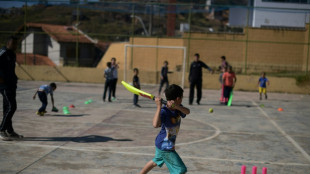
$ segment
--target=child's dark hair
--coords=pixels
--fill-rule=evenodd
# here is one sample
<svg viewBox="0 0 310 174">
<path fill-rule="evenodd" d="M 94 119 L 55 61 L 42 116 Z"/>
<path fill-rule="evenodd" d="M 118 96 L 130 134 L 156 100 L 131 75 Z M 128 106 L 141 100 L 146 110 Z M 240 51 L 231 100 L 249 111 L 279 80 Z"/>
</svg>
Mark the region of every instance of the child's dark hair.
<svg viewBox="0 0 310 174">
<path fill-rule="evenodd" d="M 174 100 L 178 97 L 183 97 L 183 90 L 180 86 L 173 84 L 171 85 L 167 87 L 169 88 L 166 88 L 165 93 L 166 99 L 169 100 Z"/>
<path fill-rule="evenodd" d="M 109 67 L 111 67 L 111 62 L 107 62 L 107 67 L 111 68 Z"/>
<path fill-rule="evenodd" d="M 168 61 L 164 61 L 164 63 L 168 65 Z"/>
<path fill-rule="evenodd" d="M 116 61 L 116 59 L 117 58 L 113 57 L 111 58 L 111 62 L 112 60 Z"/>
<path fill-rule="evenodd" d="M 133 71 L 136 72 L 134 71 L 139 72 L 139 69 L 138 68 L 134 68 Z"/>
<path fill-rule="evenodd" d="M 8 39 L 8 41 L 14 40 L 12 41 L 17 41 L 17 37 L 16 37 L 12 35 L 13 36 L 9 36 Z"/>
<path fill-rule="evenodd" d="M 231 70 L 232 72 L 233 69 L 231 65 L 227 66 L 225 69 L 226 71 Z"/>
<path fill-rule="evenodd" d="M 226 60 L 226 57 L 225 56 L 221 56 L 221 59 Z"/>
<path fill-rule="evenodd" d="M 200 56 L 197 52 L 194 56 L 198 57 L 199 59 Z"/>
<path fill-rule="evenodd" d="M 56 89 L 57 87 L 56 83 L 52 82 L 52 84 L 51 82 L 49 86 L 51 86 L 51 87 Z"/>
</svg>

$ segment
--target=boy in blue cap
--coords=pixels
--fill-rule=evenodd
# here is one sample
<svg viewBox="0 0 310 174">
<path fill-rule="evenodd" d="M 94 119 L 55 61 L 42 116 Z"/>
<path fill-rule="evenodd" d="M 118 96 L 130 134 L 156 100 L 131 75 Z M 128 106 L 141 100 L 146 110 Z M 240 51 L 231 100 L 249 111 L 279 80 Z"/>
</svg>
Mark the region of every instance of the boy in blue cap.
<svg viewBox="0 0 310 174">
<path fill-rule="evenodd" d="M 161 167 L 165 163 L 170 173 L 177 174 L 182 174 L 187 172 L 187 168 L 178 154 L 175 150 L 175 144 L 177 135 L 179 131 L 181 122 L 181 118 L 185 118 L 186 114 L 190 114 L 190 110 L 182 105 L 183 89 L 177 85 L 173 84 L 168 87 L 165 91 L 165 93 L 167 100 L 167 104 L 162 108 L 161 98 L 156 97 L 157 110 L 153 118 L 153 127 L 157 128 L 161 127 L 161 129 L 155 140 L 155 144 L 156 148 L 155 157 L 145 165 L 140 174 L 145 174 L 149 172 L 153 167 L 157 166 Z"/>
</svg>

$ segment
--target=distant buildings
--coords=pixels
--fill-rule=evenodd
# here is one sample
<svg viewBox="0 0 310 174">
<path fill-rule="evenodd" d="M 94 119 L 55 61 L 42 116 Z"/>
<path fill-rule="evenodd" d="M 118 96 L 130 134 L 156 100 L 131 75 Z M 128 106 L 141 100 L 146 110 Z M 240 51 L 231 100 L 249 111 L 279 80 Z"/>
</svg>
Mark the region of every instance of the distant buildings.
<svg viewBox="0 0 310 174">
<path fill-rule="evenodd" d="M 74 66 L 78 64 L 80 66 L 91 67 L 95 67 L 100 60 L 102 54 L 102 44 L 99 44 L 98 41 L 93 40 L 79 30 L 72 26 L 56 25 L 37 23 L 26 23 L 26 34 L 22 40 L 21 47 L 21 53 L 25 53 L 30 55 L 47 56 L 55 65 L 60 66 Z M 24 25 L 18 29 L 20 33 L 24 31 Z"/>
<path fill-rule="evenodd" d="M 310 13 L 310 0 L 249 0 L 249 8 L 245 7 L 231 7 L 230 10 L 229 21 L 229 25 L 235 27 L 242 27 L 246 26 L 255 27 L 299 27 L 304 28 L 306 23 L 310 23 L 309 19 Z M 246 20 L 249 16 L 248 21 Z"/>
</svg>

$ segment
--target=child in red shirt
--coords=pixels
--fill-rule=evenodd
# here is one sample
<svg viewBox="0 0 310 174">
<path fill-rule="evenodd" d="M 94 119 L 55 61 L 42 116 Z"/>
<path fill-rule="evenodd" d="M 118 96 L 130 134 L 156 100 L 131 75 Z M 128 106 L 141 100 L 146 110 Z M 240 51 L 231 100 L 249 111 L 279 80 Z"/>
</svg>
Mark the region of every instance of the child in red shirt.
<svg viewBox="0 0 310 174">
<path fill-rule="evenodd" d="M 232 68 L 233 67 L 229 66 L 226 68 L 226 72 L 223 75 L 224 94 L 224 98 L 225 104 L 227 104 L 230 94 L 232 91 L 232 90 L 234 87 L 237 80 L 237 79 L 234 72 L 233 73 Z"/>
</svg>

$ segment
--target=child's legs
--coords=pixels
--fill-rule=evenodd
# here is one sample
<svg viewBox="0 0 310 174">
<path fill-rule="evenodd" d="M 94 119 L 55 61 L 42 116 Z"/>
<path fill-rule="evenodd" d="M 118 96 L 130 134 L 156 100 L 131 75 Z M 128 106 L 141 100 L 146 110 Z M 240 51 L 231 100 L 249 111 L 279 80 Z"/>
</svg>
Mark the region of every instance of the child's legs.
<svg viewBox="0 0 310 174">
<path fill-rule="evenodd" d="M 184 163 L 176 151 L 172 151 L 164 153 L 163 154 L 163 158 L 166 165 L 169 170 L 170 173 L 177 174 L 183 174 L 187 172 L 187 169 Z"/>
<path fill-rule="evenodd" d="M 105 100 L 106 97 L 106 93 L 109 86 L 108 87 L 109 83 L 108 80 L 106 80 L 104 88 L 103 96 L 103 100 Z"/>
<path fill-rule="evenodd" d="M 169 86 L 169 82 L 167 78 L 166 81 L 166 90 Z"/>
<path fill-rule="evenodd" d="M 224 86 L 224 98 L 229 98 L 229 87 L 228 86 Z"/>
<path fill-rule="evenodd" d="M 261 95 L 263 91 L 263 88 L 261 87 L 259 87 L 259 94 Z"/>
<path fill-rule="evenodd" d="M 194 81 L 190 82 L 190 92 L 189 99 L 189 103 L 192 104 L 194 97 L 194 90 L 196 83 L 197 82 Z"/>
<path fill-rule="evenodd" d="M 43 105 L 39 108 L 38 112 L 44 112 L 46 109 L 48 103 L 47 98 L 47 96 L 45 92 L 41 91 L 39 91 L 38 94 L 40 100 L 42 104 Z"/>
<path fill-rule="evenodd" d="M 112 96 L 115 97 L 115 93 L 118 79 L 113 79 L 112 86 Z"/>
<path fill-rule="evenodd" d="M 138 104 L 138 98 L 139 96 L 135 94 L 134 95 L 134 100 L 133 101 L 135 105 Z"/>
<path fill-rule="evenodd" d="M 111 95 L 113 94 L 114 88 L 114 81 L 109 81 L 108 84 L 109 91 L 108 94 L 108 100 L 111 101 Z"/>
<path fill-rule="evenodd" d="M 164 80 L 162 79 L 161 78 L 160 84 L 159 93 L 161 93 L 162 88 L 164 84 Z"/>
<path fill-rule="evenodd" d="M 140 173 L 141 174 L 146 174 L 155 167 L 158 165 L 152 161 L 154 160 L 152 160 L 148 162 L 143 168 Z"/>
<path fill-rule="evenodd" d="M 224 94 L 225 102 L 228 102 L 228 100 L 230 96 L 231 90 L 232 92 L 232 87 L 226 86 L 224 86 Z"/>
<path fill-rule="evenodd" d="M 162 157 L 162 152 L 164 151 L 162 151 L 156 147 L 155 156 L 155 157 L 144 166 L 140 173 L 141 174 L 145 174 L 149 172 L 150 170 L 156 166 L 162 167 L 162 166 L 164 163 L 164 161 Z"/>
<path fill-rule="evenodd" d="M 200 102 L 202 95 L 202 80 L 198 80 L 197 83 L 197 87 L 196 85 L 197 91 L 197 100 L 196 100 L 198 104 Z"/>
<path fill-rule="evenodd" d="M 221 96 L 220 100 L 221 102 L 225 102 L 224 99 L 224 85 L 222 83 L 221 88 Z"/>
<path fill-rule="evenodd" d="M 266 88 L 262 88 L 262 92 L 266 95 L 265 96 L 267 95 L 266 90 Z"/>
</svg>

